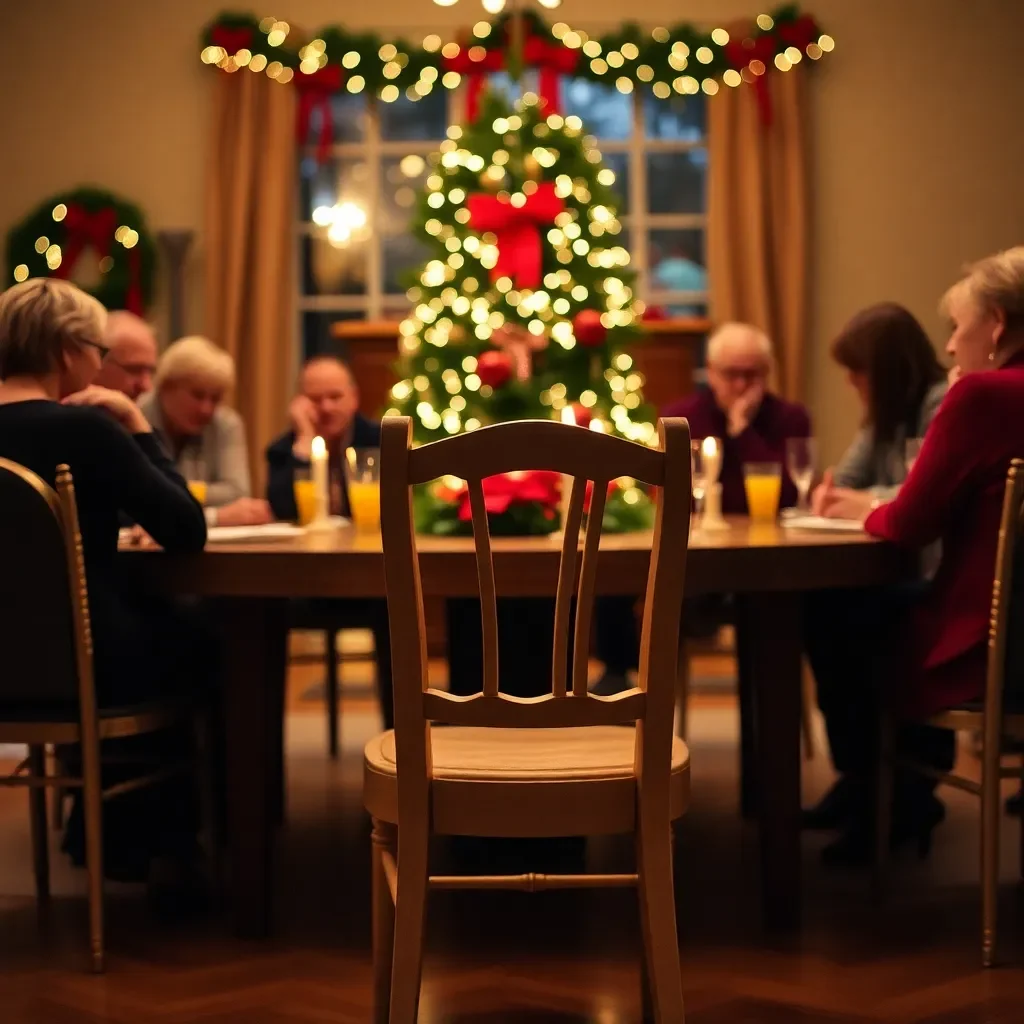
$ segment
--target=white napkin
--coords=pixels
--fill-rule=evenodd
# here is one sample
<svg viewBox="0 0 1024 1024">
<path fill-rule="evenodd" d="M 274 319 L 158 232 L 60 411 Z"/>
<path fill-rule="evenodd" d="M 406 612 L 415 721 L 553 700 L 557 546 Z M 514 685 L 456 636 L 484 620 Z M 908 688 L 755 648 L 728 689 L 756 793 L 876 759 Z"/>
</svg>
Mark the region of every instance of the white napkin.
<svg viewBox="0 0 1024 1024">
<path fill-rule="evenodd" d="M 781 520 L 781 525 L 788 529 L 815 530 L 837 532 L 863 532 L 862 521 L 847 519 L 829 518 L 811 515 L 803 515 L 785 518 Z"/>
<path fill-rule="evenodd" d="M 243 526 L 217 526 L 209 528 L 207 534 L 209 542 L 216 543 L 239 541 L 284 539 L 300 536 L 305 532 L 301 527 L 288 523 L 271 523 L 263 525 Z"/>
</svg>

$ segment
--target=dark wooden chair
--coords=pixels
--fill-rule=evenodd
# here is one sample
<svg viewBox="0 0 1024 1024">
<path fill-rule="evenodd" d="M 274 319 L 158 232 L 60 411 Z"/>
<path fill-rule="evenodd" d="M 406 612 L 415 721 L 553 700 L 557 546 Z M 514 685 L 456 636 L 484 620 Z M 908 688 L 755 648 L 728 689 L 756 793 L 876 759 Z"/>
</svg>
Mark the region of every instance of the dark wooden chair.
<svg viewBox="0 0 1024 1024">
<path fill-rule="evenodd" d="M 876 832 L 876 884 L 882 885 L 889 848 L 894 768 L 911 770 L 980 797 L 981 806 L 982 965 L 989 967 L 995 963 L 999 871 L 1001 798 L 1000 783 L 1005 778 L 1024 778 L 1024 765 L 1004 766 L 1005 756 L 1019 757 L 1020 742 L 1024 740 L 1024 576 L 1024 567 L 1016 563 L 1024 556 L 1024 549 L 1018 546 L 1024 527 L 1024 459 L 1012 461 L 1006 482 L 992 595 L 986 683 L 983 699 L 941 713 L 928 720 L 929 725 L 956 731 L 977 732 L 982 736 L 980 781 L 941 771 L 917 762 L 894 757 L 895 720 L 888 713 L 883 717 Z M 1022 835 L 1022 867 L 1024 871 L 1024 839 Z"/>
<path fill-rule="evenodd" d="M 156 701 L 133 707 L 106 709 L 97 708 L 93 671 L 93 650 L 84 563 L 72 477 L 67 465 L 57 467 L 56 492 L 37 475 L 19 465 L 0 458 L 0 605 L 5 610 L 0 620 L 0 743 L 28 746 L 28 757 L 8 776 L 0 778 L 0 785 L 28 788 L 37 898 L 42 902 L 50 897 L 45 788 L 83 791 L 92 970 L 99 972 L 104 968 L 102 801 L 196 768 L 195 762 L 164 764 L 148 774 L 104 788 L 101 777 L 101 742 L 158 731 L 203 720 L 191 705 L 181 702 Z M 79 745 L 81 772 L 47 773 L 46 746 Z"/>
</svg>

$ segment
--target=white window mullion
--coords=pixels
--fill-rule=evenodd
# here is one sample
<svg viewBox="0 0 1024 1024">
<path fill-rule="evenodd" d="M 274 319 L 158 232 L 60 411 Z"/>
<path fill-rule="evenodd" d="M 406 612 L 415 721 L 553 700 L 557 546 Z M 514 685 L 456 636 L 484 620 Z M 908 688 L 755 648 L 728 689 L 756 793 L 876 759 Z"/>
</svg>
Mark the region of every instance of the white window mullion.
<svg viewBox="0 0 1024 1024">
<path fill-rule="evenodd" d="M 380 200 L 380 184 L 382 172 L 381 136 L 378 100 L 368 97 L 366 145 L 366 158 L 369 178 L 366 193 L 367 211 L 370 227 L 370 238 L 367 247 L 367 315 L 369 320 L 380 320 L 383 314 L 383 236 L 379 228 L 381 219 Z"/>
<path fill-rule="evenodd" d="M 648 242 L 647 233 L 647 207 L 648 201 L 645 135 L 642 95 L 636 90 L 633 95 L 633 129 L 630 139 L 629 154 L 629 204 L 630 246 L 633 265 L 639 276 L 639 291 L 641 296 L 645 296 L 649 288 Z"/>
</svg>

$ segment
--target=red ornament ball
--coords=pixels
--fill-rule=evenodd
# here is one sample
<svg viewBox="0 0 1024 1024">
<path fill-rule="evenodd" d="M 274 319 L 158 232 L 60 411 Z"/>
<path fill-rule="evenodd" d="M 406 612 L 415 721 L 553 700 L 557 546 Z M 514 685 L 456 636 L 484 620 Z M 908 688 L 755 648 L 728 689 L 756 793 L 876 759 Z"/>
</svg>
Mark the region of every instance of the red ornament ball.
<svg viewBox="0 0 1024 1024">
<path fill-rule="evenodd" d="M 481 383 L 495 389 L 499 389 L 509 382 L 512 374 L 512 360 L 507 352 L 496 350 L 489 350 L 480 354 L 477 360 L 476 374 L 480 377 Z"/>
<path fill-rule="evenodd" d="M 576 425 L 583 427 L 589 427 L 592 419 L 592 414 L 591 410 L 579 403 L 573 403 L 571 407 L 574 416 Z"/>
<path fill-rule="evenodd" d="M 582 310 L 575 317 L 573 323 L 574 334 L 578 343 L 585 347 L 597 347 L 605 343 L 607 335 L 607 329 L 601 322 L 601 314 L 595 310 Z"/>
</svg>

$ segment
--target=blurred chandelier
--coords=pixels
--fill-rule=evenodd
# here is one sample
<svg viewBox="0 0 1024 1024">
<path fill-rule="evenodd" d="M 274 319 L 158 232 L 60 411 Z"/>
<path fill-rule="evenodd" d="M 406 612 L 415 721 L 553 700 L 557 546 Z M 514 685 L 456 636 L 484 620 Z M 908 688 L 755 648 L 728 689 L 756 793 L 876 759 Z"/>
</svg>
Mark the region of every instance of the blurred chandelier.
<svg viewBox="0 0 1024 1024">
<path fill-rule="evenodd" d="M 491 14 L 498 14 L 507 6 L 507 0 L 481 0 L 481 4 L 486 11 Z M 549 9 L 558 8 L 561 4 L 562 0 L 537 0 L 542 6 Z M 447 7 L 452 6 L 458 2 L 458 0 L 433 0 L 438 6 Z M 515 8 L 519 6 L 518 0 L 512 0 L 511 7 Z"/>
</svg>

